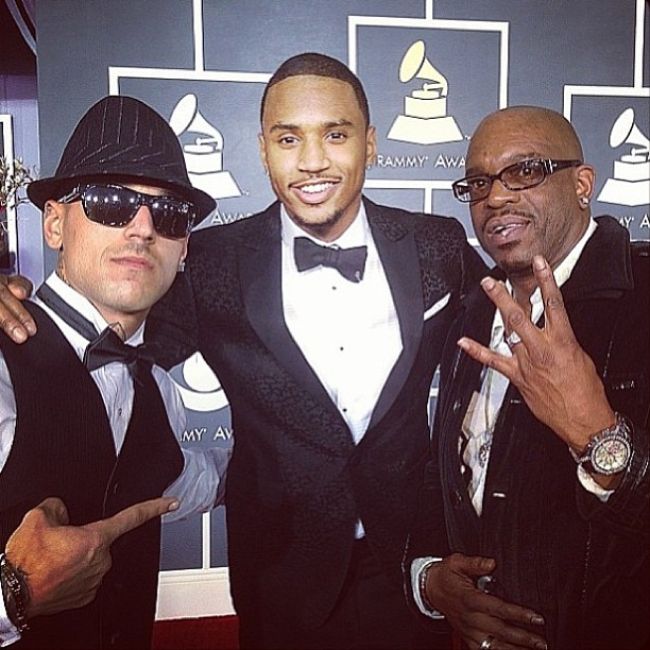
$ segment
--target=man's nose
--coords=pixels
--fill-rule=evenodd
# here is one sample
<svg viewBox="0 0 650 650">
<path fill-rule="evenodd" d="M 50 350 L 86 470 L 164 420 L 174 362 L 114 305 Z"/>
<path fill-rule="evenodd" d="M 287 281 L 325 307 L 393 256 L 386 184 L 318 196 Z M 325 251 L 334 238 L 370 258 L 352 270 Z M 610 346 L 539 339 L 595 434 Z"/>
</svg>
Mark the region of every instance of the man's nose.
<svg viewBox="0 0 650 650">
<path fill-rule="evenodd" d="M 328 168 L 330 164 L 324 143 L 320 138 L 307 138 L 302 144 L 300 152 L 299 166 L 302 171 L 307 171 L 313 173 L 321 171 Z"/>
<path fill-rule="evenodd" d="M 151 212 L 148 206 L 140 206 L 134 218 L 125 228 L 125 234 L 129 237 L 136 237 L 148 240 L 154 239 L 156 233 Z"/>
</svg>

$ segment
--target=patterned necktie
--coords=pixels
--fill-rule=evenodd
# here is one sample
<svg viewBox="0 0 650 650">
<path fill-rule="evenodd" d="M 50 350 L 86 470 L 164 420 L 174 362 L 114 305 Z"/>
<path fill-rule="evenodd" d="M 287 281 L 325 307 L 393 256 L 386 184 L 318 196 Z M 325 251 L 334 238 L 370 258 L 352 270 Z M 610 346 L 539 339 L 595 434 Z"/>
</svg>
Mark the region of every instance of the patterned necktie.
<svg viewBox="0 0 650 650">
<path fill-rule="evenodd" d="M 43 284 L 36 292 L 36 296 L 70 326 L 90 342 L 84 354 L 83 362 L 89 372 L 112 362 L 117 361 L 126 364 L 132 377 L 140 384 L 142 373 L 150 373 L 153 359 L 146 349 L 146 345 L 134 346 L 126 345 L 109 326 L 99 334 L 93 324 L 75 310 L 47 285 Z"/>
<path fill-rule="evenodd" d="M 361 246 L 344 249 L 322 246 L 305 237 L 296 237 L 294 241 L 294 257 L 298 271 L 302 272 L 320 265 L 336 269 L 343 277 L 352 282 L 360 282 L 363 277 L 367 255 L 367 246 Z"/>
</svg>

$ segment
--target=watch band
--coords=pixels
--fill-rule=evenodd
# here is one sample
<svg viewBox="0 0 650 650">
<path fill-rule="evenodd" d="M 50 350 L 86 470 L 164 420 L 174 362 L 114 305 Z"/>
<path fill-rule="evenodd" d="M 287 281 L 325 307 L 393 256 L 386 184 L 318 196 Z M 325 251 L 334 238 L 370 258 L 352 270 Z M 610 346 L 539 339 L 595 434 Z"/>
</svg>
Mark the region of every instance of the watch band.
<svg viewBox="0 0 650 650">
<path fill-rule="evenodd" d="M 631 427 L 625 417 L 617 412 L 615 416 L 615 423 L 593 435 L 581 453 L 577 453 L 569 446 L 569 450 L 575 462 L 580 465 L 588 465 L 594 472 L 604 475 L 611 475 L 624 470 L 629 463 L 631 456 Z M 610 468 L 603 467 L 597 461 L 599 448 L 616 443 L 624 456 Z"/>
<path fill-rule="evenodd" d="M 11 621 L 22 635 L 29 627 L 27 621 L 27 607 L 30 601 L 30 593 L 23 573 L 9 562 L 4 553 L 0 554 L 0 583 L 7 613 Z"/>
</svg>

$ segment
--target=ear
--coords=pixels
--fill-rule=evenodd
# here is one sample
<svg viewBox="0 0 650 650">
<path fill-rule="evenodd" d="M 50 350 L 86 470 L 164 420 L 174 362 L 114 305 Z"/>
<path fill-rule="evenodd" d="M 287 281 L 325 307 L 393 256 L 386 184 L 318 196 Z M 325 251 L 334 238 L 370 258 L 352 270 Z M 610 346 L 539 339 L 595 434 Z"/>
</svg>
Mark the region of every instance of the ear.
<svg viewBox="0 0 650 650">
<path fill-rule="evenodd" d="M 370 166 L 374 165 L 376 159 L 377 151 L 376 135 L 376 131 L 375 127 L 371 125 L 372 126 L 368 126 L 366 136 L 366 166 Z"/>
<path fill-rule="evenodd" d="M 583 164 L 577 168 L 575 177 L 576 179 L 576 195 L 581 209 L 587 209 L 595 186 L 596 174 L 594 169 L 591 165 Z"/>
<path fill-rule="evenodd" d="M 267 158 L 266 142 L 262 133 L 258 133 L 258 141 L 260 158 L 266 175 L 268 176 L 269 172 Z"/>
<path fill-rule="evenodd" d="M 183 263 L 184 262 L 186 258 L 188 253 L 188 249 L 189 235 L 183 240 L 183 246 L 179 261 L 179 263 Z"/>
<path fill-rule="evenodd" d="M 66 209 L 64 205 L 53 200 L 49 200 L 44 204 L 43 215 L 43 229 L 45 241 L 49 247 L 55 250 L 60 250 L 63 245 L 63 226 L 66 214 Z"/>
</svg>

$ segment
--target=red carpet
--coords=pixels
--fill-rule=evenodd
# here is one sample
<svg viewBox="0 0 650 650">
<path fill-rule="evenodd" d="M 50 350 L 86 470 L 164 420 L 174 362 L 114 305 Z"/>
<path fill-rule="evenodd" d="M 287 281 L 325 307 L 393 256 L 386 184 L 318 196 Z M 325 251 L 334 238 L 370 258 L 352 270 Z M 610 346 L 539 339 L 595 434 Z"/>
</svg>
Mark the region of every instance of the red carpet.
<svg viewBox="0 0 650 650">
<path fill-rule="evenodd" d="M 152 650 L 238 650 L 238 622 L 236 616 L 224 616 L 222 617 L 213 617 L 157 621 L 154 626 Z"/>
</svg>

